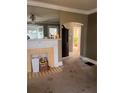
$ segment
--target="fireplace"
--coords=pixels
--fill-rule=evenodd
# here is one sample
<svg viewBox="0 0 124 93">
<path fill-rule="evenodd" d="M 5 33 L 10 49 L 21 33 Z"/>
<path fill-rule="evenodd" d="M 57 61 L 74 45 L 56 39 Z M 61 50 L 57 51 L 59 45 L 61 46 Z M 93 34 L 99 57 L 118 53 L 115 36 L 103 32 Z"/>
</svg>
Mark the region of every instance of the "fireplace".
<svg viewBox="0 0 124 93">
<path fill-rule="evenodd" d="M 54 57 L 53 53 L 54 55 L 53 48 L 37 48 L 35 49 L 28 49 L 28 53 L 27 51 L 28 55 L 27 53 L 28 58 L 27 56 L 28 60 L 28 72 L 41 72 L 49 69 L 49 67 L 54 67 Z"/>
<path fill-rule="evenodd" d="M 49 67 L 58 67 L 63 65 L 62 61 L 61 50 L 61 40 L 59 39 L 33 39 L 33 40 L 31 39 L 27 41 L 27 72 L 33 72 L 32 63 L 32 56 L 37 55 L 37 56 L 41 56 L 45 54 L 47 54 L 48 64 Z M 44 68 L 45 70 L 45 67 Z"/>
<path fill-rule="evenodd" d="M 41 72 L 49 70 L 49 66 L 48 62 L 49 64 L 48 58 L 48 54 L 46 52 L 45 54 L 39 55 L 32 55 L 32 71 L 35 72 Z"/>
</svg>

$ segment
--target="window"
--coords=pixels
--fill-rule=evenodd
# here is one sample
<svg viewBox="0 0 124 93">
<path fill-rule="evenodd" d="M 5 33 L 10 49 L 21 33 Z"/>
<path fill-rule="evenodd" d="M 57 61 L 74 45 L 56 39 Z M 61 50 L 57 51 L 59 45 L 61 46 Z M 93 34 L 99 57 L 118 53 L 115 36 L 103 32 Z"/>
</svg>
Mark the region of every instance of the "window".
<svg viewBox="0 0 124 93">
<path fill-rule="evenodd" d="M 27 29 L 27 34 L 30 38 L 31 39 L 37 39 L 44 38 L 44 32 L 43 34 L 44 30 L 43 32 L 43 26 L 38 26 L 32 25 L 34 26 L 28 26 Z"/>
<path fill-rule="evenodd" d="M 40 28 L 39 29 L 37 33 L 38 34 L 38 38 L 44 38 L 44 34 L 43 31 L 44 33 L 43 28 L 44 27 Z"/>
<path fill-rule="evenodd" d="M 54 36 L 58 34 L 58 28 L 56 27 L 49 27 L 49 37 L 51 37 L 51 35 Z"/>
</svg>

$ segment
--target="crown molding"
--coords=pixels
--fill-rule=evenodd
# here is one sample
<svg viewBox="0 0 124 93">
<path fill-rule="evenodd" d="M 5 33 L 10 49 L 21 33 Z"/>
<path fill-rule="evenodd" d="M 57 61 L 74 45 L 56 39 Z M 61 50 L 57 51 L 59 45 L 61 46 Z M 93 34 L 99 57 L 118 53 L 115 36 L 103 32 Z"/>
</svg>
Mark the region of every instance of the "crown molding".
<svg viewBox="0 0 124 93">
<path fill-rule="evenodd" d="M 91 14 L 96 13 L 97 12 L 97 8 L 89 10 L 88 11 L 88 15 Z"/>
<path fill-rule="evenodd" d="M 52 9 L 64 11 L 76 13 L 89 15 L 90 14 L 97 12 L 97 11 L 96 7 L 95 9 L 88 10 L 84 10 L 73 8 L 66 7 L 52 4 L 46 3 L 40 1 L 36 1 L 28 0 L 27 3 L 27 5 L 40 7 Z"/>
</svg>

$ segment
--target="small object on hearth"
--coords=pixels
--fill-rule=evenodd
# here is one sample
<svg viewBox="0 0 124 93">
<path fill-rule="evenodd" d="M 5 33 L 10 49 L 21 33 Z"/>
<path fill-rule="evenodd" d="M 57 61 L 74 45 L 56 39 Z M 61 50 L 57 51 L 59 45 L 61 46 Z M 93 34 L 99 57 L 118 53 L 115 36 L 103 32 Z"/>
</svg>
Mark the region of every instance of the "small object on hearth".
<svg viewBox="0 0 124 93">
<path fill-rule="evenodd" d="M 45 71 L 49 69 L 47 57 L 41 57 L 39 60 L 39 70 L 40 72 Z"/>
<path fill-rule="evenodd" d="M 45 64 L 45 62 L 43 58 L 40 58 L 39 61 L 40 64 Z"/>
<path fill-rule="evenodd" d="M 32 56 L 32 68 L 33 72 L 39 72 L 39 58 L 36 56 Z"/>
</svg>

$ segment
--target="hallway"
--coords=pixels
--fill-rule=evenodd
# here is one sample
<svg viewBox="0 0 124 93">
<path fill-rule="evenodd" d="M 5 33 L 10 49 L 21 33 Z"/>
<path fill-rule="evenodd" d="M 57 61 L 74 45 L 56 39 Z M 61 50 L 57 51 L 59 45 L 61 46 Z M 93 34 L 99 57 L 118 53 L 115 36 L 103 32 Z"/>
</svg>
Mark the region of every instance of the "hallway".
<svg viewBox="0 0 124 93">
<path fill-rule="evenodd" d="M 62 68 L 63 69 L 59 72 L 47 75 L 45 75 L 47 76 L 42 78 L 39 76 L 35 77 L 37 78 L 30 79 L 28 80 L 28 84 L 27 88 L 28 87 L 27 91 L 29 91 L 26 93 L 96 93 L 97 89 L 97 72 L 96 68 L 97 68 L 95 65 L 91 66 L 89 66 L 85 64 L 84 63 L 84 62 L 79 59 L 81 58 L 77 58 L 71 57 L 65 60 L 64 61 L 64 66 L 60 68 Z"/>
</svg>

